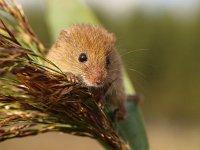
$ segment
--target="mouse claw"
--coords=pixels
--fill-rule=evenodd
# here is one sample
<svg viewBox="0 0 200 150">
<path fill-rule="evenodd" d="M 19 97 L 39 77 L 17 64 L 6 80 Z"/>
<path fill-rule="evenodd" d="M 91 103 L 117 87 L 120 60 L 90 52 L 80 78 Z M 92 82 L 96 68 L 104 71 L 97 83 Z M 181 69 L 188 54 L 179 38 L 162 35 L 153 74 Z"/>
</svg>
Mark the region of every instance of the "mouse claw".
<svg viewBox="0 0 200 150">
<path fill-rule="evenodd" d="M 66 73 L 67 80 L 72 83 L 75 83 L 73 84 L 79 83 L 79 80 L 78 79 L 74 74 L 70 73 Z"/>
<path fill-rule="evenodd" d="M 127 110 L 125 108 L 121 109 L 122 108 L 119 108 L 115 109 L 111 117 L 114 122 L 118 122 L 122 120 L 125 120 L 127 117 Z"/>
<path fill-rule="evenodd" d="M 123 120 L 127 118 L 127 112 L 124 108 L 124 110 L 119 110 L 121 109 L 117 110 L 116 115 L 117 116 L 115 116 L 117 121 L 119 121 Z"/>
</svg>

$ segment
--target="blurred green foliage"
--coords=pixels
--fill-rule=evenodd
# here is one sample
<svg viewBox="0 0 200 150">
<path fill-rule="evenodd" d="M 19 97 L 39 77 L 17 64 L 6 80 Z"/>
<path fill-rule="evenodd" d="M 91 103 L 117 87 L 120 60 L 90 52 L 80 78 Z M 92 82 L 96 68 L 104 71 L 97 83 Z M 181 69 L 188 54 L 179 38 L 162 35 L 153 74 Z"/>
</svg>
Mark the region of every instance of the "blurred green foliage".
<svg viewBox="0 0 200 150">
<path fill-rule="evenodd" d="M 38 7 L 38 5 L 36 5 L 32 7 L 26 7 L 26 5 L 23 5 L 23 9 L 25 13 L 28 18 L 29 22 L 31 25 L 31 26 L 35 32 L 41 40 L 43 44 L 47 47 L 49 47 L 51 43 L 52 39 L 51 39 L 49 30 L 48 25 L 45 19 L 44 19 L 46 16 L 46 12 L 42 6 Z"/>
<path fill-rule="evenodd" d="M 99 17 L 104 22 L 106 27 L 113 31 L 118 36 L 118 44 L 126 67 L 137 90 L 145 94 L 145 103 L 142 104 L 146 118 L 156 118 L 165 117 L 165 119 L 186 121 L 193 120 L 199 121 L 200 109 L 199 110 L 200 102 L 200 40 L 200 12 L 192 19 L 187 18 L 183 19 L 178 18 L 169 12 L 165 11 L 157 12 L 158 15 L 150 15 L 141 10 L 137 10 L 127 21 L 113 21 L 103 16 L 98 11 Z"/>
</svg>

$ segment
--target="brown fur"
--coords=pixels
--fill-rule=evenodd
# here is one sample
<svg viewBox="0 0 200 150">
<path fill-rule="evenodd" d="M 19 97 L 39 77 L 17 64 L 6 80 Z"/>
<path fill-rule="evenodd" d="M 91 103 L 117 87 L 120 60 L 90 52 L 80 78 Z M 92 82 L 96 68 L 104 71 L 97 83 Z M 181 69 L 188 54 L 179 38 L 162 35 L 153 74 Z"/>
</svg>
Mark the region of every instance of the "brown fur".
<svg viewBox="0 0 200 150">
<path fill-rule="evenodd" d="M 112 83 L 107 93 L 107 97 L 110 102 L 114 105 L 119 107 L 125 113 L 124 105 L 124 101 L 126 98 L 124 90 L 124 87 L 122 79 L 121 64 L 121 60 L 115 48 L 115 38 L 113 35 L 103 28 L 90 25 L 73 25 L 67 30 L 63 30 L 60 34 L 54 45 L 52 47 L 47 55 L 47 58 L 57 65 L 63 72 L 70 72 L 77 76 L 81 76 L 83 80 L 86 85 L 94 87 L 99 87 L 94 83 L 96 76 L 100 76 L 102 81 L 102 86 L 104 87 L 110 83 Z M 80 53 L 87 53 L 88 61 L 83 63 L 79 62 L 78 59 Z M 110 65 L 106 66 L 106 56 L 109 55 L 110 59 Z"/>
</svg>

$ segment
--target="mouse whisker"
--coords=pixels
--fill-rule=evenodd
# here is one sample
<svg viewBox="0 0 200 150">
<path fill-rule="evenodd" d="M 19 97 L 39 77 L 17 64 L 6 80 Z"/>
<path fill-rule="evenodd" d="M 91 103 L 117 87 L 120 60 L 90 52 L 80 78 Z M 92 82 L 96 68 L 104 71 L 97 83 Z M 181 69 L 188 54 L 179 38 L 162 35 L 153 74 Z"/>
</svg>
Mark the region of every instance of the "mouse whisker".
<svg viewBox="0 0 200 150">
<path fill-rule="evenodd" d="M 125 52 L 122 54 L 120 54 L 120 57 L 123 57 L 127 55 L 135 52 L 148 51 L 151 49 L 134 49 L 136 50 L 131 50 L 127 52 Z"/>
</svg>

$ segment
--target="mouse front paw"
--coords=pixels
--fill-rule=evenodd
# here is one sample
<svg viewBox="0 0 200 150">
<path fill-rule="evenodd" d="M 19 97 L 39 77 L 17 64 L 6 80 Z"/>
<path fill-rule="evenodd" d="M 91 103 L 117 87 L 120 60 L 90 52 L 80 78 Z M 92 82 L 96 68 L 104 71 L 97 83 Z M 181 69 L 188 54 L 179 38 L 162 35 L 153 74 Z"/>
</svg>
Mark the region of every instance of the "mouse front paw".
<svg viewBox="0 0 200 150">
<path fill-rule="evenodd" d="M 73 74 L 69 72 L 68 72 L 66 73 L 65 73 L 67 80 L 72 83 L 75 84 L 79 83 L 79 81 L 78 77 L 77 77 Z"/>
</svg>

